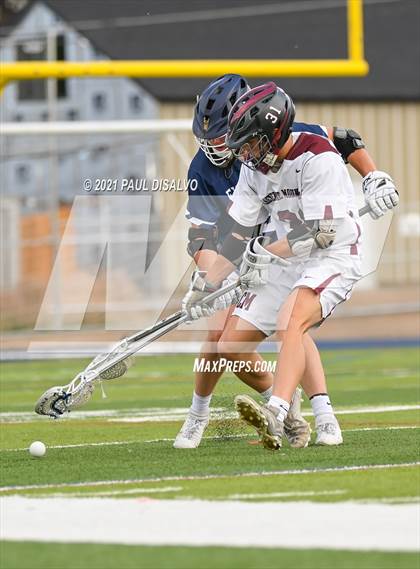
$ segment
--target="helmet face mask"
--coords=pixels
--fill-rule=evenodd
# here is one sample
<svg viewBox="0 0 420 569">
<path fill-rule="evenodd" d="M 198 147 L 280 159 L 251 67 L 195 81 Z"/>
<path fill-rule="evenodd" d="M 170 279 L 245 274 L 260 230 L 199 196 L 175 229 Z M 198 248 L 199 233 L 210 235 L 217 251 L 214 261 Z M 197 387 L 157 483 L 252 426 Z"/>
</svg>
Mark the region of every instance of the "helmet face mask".
<svg viewBox="0 0 420 569">
<path fill-rule="evenodd" d="M 277 155 L 272 152 L 273 149 L 267 134 L 261 134 L 252 137 L 249 141 L 245 142 L 239 149 L 233 151 L 234 156 L 250 169 L 254 171 L 259 171 L 263 173 L 267 173 L 269 169 L 273 166 L 277 159 Z"/>
<path fill-rule="evenodd" d="M 196 140 L 202 150 L 210 162 L 216 166 L 222 168 L 228 166 L 234 159 L 234 152 L 226 146 L 226 135 L 213 139 L 196 138 Z"/>
</svg>

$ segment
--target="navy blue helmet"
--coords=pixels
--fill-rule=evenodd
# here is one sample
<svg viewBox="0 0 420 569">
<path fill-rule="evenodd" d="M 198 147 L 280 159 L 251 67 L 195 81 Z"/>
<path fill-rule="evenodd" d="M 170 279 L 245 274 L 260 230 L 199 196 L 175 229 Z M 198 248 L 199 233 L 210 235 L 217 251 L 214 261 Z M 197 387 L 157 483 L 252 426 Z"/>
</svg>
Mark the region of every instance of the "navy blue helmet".
<svg viewBox="0 0 420 569">
<path fill-rule="evenodd" d="M 233 154 L 231 150 L 226 147 L 225 140 L 228 127 L 228 116 L 230 111 L 237 100 L 250 89 L 248 83 L 242 76 L 234 74 L 227 74 L 213 81 L 202 93 L 199 97 L 196 104 L 192 129 L 197 141 L 209 160 L 215 165 L 223 168 L 230 164 L 233 158 Z"/>
</svg>

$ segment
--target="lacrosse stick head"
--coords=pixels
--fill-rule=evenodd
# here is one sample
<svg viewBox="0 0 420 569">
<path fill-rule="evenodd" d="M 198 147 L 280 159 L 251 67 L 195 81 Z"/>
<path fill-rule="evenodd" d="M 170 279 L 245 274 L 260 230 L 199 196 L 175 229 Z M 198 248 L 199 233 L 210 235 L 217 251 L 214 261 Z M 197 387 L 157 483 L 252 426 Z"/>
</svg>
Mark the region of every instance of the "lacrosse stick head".
<svg viewBox="0 0 420 569">
<path fill-rule="evenodd" d="M 100 379 L 105 380 L 117 379 L 125 374 L 128 369 L 132 366 L 134 362 L 134 358 L 131 356 L 113 365 L 99 374 Z M 90 371 L 95 369 L 98 366 L 106 362 L 113 354 L 98 355 L 85 370 Z"/>
<path fill-rule="evenodd" d="M 90 398 L 95 387 L 93 383 L 87 383 L 83 376 L 79 375 L 67 386 L 56 386 L 49 389 L 39 398 L 35 406 L 35 411 L 37 414 L 49 416 L 56 419 L 76 408 L 86 403 Z"/>
</svg>

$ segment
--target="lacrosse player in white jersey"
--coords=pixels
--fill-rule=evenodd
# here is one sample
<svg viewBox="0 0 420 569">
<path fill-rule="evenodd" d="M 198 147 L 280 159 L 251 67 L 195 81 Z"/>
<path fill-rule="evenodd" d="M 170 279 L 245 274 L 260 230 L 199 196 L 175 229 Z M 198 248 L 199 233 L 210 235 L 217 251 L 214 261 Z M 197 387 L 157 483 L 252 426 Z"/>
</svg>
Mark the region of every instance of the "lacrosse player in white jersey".
<svg viewBox="0 0 420 569">
<path fill-rule="evenodd" d="M 243 77 L 231 74 L 216 79 L 204 90 L 195 107 L 193 131 L 201 146 L 190 166 L 188 177 L 197 181 L 197 186 L 189 195 L 187 217 L 193 224 L 189 232 L 188 251 L 196 262 L 199 269 L 203 275 L 212 264 L 224 240 L 232 229 L 234 221 L 228 214 L 233 192 L 239 177 L 241 163 L 224 144 L 228 126 L 228 113 L 238 98 L 250 89 Z M 376 218 L 395 205 L 398 195 L 391 179 L 386 173 L 377 171 L 374 163 L 364 148 L 364 144 L 359 134 L 353 130 L 339 127 L 328 128 L 315 124 L 300 123 L 295 121 L 292 126 L 292 131 L 307 132 L 330 138 L 340 153 L 344 161 L 349 162 L 363 178 L 363 185 L 366 203 L 371 204 L 371 215 Z M 216 383 L 222 373 L 221 369 L 217 372 L 197 372 L 191 408 L 183 425 L 174 442 L 176 448 L 195 448 L 199 445 L 208 422 L 211 397 Z M 312 360 L 301 384 L 307 395 L 317 401 L 316 396 L 326 390 L 324 377 L 316 347 L 308 335 L 305 348 Z M 298 447 L 306 445 L 310 437 L 309 424 L 301 417 L 299 392 L 297 388 L 285 427 L 285 431 L 291 445 Z M 220 311 L 208 320 L 209 332 L 201 356 L 204 360 L 212 362 L 219 361 L 220 354 L 207 351 L 209 345 L 216 345 L 221 336 L 228 311 Z M 240 378 L 258 391 L 266 400 L 271 396 L 272 374 L 254 371 L 236 373 Z M 213 307 L 206 310 L 192 310 L 192 318 L 216 312 Z M 240 260 L 245 246 L 236 254 Z M 250 297 L 245 297 L 243 301 L 246 308 Z M 263 231 L 268 232 L 271 228 L 269 223 Z"/>
<path fill-rule="evenodd" d="M 223 279 L 232 269 L 232 261 L 248 239 L 241 269 L 242 279 L 250 289 L 244 295 L 226 326 L 219 344 L 220 352 L 230 360 L 247 359 L 254 363 L 261 358 L 254 349 L 264 338 L 275 333 L 281 344 L 274 381 L 273 394 L 266 405 L 259 405 L 249 396 L 238 396 L 235 401 L 241 417 L 257 429 L 265 448 L 280 449 L 284 432 L 284 421 L 297 385 L 305 374 L 312 373 L 324 380 L 325 391 L 313 394 L 310 398 L 315 417 L 318 444 L 333 445 L 342 443 L 342 436 L 327 393 L 324 373 L 319 355 L 307 331 L 327 318 L 338 304 L 349 298 L 354 285 L 361 277 L 361 229 L 351 181 L 340 154 L 327 139 L 311 133 L 290 133 L 295 111 L 291 98 L 272 82 L 245 93 L 234 106 L 229 116 L 228 145 L 247 167 L 242 168 L 229 214 L 237 222 L 214 264 L 203 279 L 192 287 L 184 300 L 186 310 L 198 305 L 205 295 L 218 288 Z M 265 221 L 270 215 L 278 237 L 271 243 L 261 236 L 249 240 L 250 228 Z M 386 208 L 398 204 L 398 193 L 387 193 Z"/>
<path fill-rule="evenodd" d="M 250 89 L 245 79 L 239 75 L 229 74 L 218 78 L 210 83 L 197 100 L 194 114 L 193 131 L 200 147 L 189 168 L 188 178 L 197 183 L 189 185 L 189 195 L 186 216 L 192 225 L 188 233 L 189 240 L 187 250 L 196 263 L 198 270 L 193 276 L 204 274 L 213 263 L 218 251 L 235 223 L 228 213 L 232 201 L 231 197 L 239 178 L 241 163 L 226 146 L 225 141 L 228 125 L 228 114 L 235 102 Z M 174 447 L 180 449 L 192 449 L 198 447 L 209 421 L 210 404 L 213 391 L 224 370 L 216 367 L 215 371 L 200 371 L 196 373 L 192 403 L 186 418 L 174 442 Z M 359 135 L 350 129 L 327 129 L 321 125 L 293 122 L 292 131 L 311 132 L 324 137 L 330 136 L 339 148 L 344 160 L 356 161 L 356 166 L 361 173 L 370 172 L 373 164 Z M 208 319 L 208 333 L 199 358 L 212 366 L 221 360 L 221 356 L 215 350 L 232 307 L 241 296 L 233 291 L 217 301 L 214 306 L 220 309 Z M 302 417 L 300 409 L 301 391 L 297 388 L 285 425 L 285 431 L 290 444 L 295 447 L 303 447 L 308 443 L 311 431 L 308 422 Z M 253 370 L 253 372 L 237 371 L 237 376 L 255 390 L 267 401 L 271 395 L 272 373 Z M 315 375 L 305 378 L 303 387 L 308 394 L 318 392 Z M 192 309 L 192 319 L 215 312 L 215 310 Z M 228 278 L 237 280 L 239 273 L 235 272 Z M 229 307 L 222 311 L 223 306 Z"/>
</svg>

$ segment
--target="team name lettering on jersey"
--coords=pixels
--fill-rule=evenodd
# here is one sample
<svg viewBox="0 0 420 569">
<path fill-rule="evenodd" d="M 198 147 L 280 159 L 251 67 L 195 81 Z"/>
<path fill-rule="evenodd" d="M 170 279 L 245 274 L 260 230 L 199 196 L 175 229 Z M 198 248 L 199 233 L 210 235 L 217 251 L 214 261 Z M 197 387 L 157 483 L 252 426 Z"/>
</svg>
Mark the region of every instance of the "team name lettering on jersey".
<svg viewBox="0 0 420 569">
<path fill-rule="evenodd" d="M 280 191 L 278 191 L 272 192 L 265 197 L 262 200 L 265 205 L 284 198 L 285 197 L 298 197 L 300 196 L 300 192 L 298 188 L 285 188 Z"/>
</svg>

